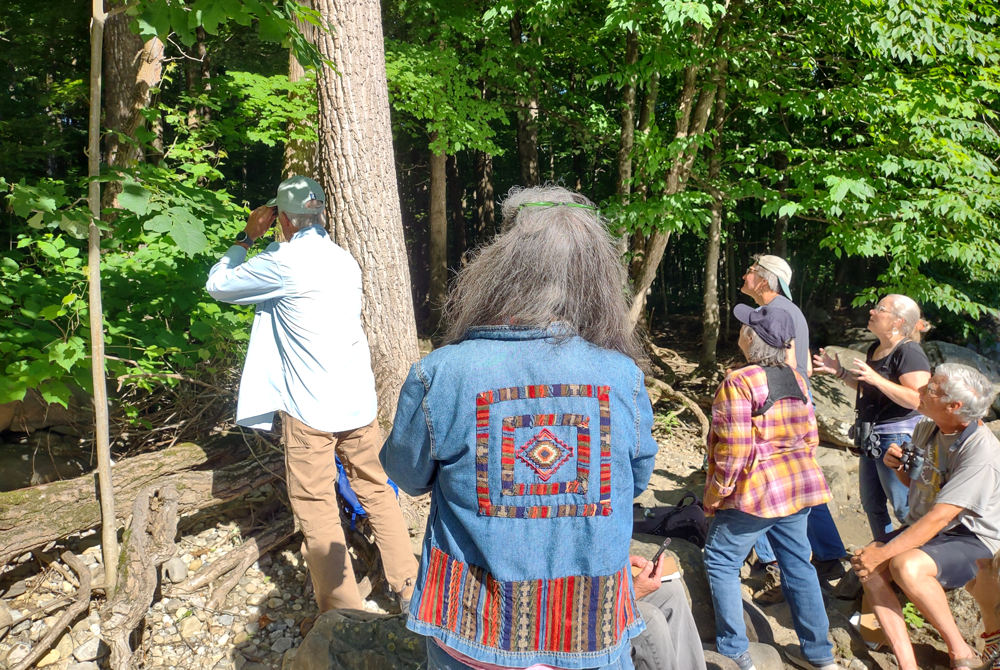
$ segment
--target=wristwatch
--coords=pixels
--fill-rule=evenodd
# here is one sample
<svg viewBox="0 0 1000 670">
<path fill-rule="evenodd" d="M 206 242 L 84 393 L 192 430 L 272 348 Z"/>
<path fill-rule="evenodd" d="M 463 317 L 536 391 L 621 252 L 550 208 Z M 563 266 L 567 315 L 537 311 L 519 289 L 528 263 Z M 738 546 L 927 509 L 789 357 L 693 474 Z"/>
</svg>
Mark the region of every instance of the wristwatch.
<svg viewBox="0 0 1000 670">
<path fill-rule="evenodd" d="M 240 231 L 236 236 L 234 241 L 238 244 L 246 244 L 251 247 L 256 241 L 248 235 L 245 231 Z"/>
</svg>

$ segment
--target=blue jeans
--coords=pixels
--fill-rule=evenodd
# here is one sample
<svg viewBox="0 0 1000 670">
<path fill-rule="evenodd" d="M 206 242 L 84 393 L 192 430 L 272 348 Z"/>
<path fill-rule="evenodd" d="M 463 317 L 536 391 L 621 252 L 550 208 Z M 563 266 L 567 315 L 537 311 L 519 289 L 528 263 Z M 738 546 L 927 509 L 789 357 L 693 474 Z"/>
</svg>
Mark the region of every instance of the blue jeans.
<svg viewBox="0 0 1000 670">
<path fill-rule="evenodd" d="M 904 486 L 894 471 L 883 463 L 882 458 L 875 459 L 861 454 L 859 466 L 859 481 L 861 504 L 867 516 L 875 540 L 882 542 L 885 535 L 893 531 L 893 526 L 888 509 L 887 504 L 891 504 L 897 519 L 902 523 L 908 514 L 908 487 Z M 909 440 L 911 436 L 907 434 L 887 434 L 878 436 L 884 454 L 889 445 L 894 443 L 900 445 Z"/>
<path fill-rule="evenodd" d="M 810 508 L 807 526 L 807 533 L 812 552 L 813 561 L 825 561 L 843 558 L 847 553 L 827 504 L 823 504 Z M 754 546 L 758 559 L 764 563 L 773 563 L 776 559 L 767 534 L 760 537 Z"/>
<path fill-rule="evenodd" d="M 732 509 L 717 511 L 709 533 L 704 552 L 705 564 L 715 611 L 718 652 L 734 659 L 750 649 L 744 622 L 740 570 L 744 558 L 759 537 L 767 531 L 773 545 L 782 576 L 782 589 L 791 610 L 794 628 L 798 636 L 803 656 L 813 664 L 820 666 L 834 662 L 832 645 L 827 638 L 829 624 L 815 568 L 809 562 L 810 548 L 807 537 L 808 508 L 782 518 L 762 518 Z"/>
</svg>

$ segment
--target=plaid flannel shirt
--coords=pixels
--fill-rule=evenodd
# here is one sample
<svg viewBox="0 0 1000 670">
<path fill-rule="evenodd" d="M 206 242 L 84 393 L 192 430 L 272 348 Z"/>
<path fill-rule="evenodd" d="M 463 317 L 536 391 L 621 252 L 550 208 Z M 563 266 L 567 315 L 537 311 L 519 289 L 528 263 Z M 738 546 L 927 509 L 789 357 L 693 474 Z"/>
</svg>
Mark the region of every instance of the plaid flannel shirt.
<svg viewBox="0 0 1000 670">
<path fill-rule="evenodd" d="M 804 508 L 829 502 L 831 495 L 823 473 L 815 458 L 819 437 L 812 403 L 792 398 L 779 399 L 763 416 L 752 416 L 753 410 L 762 406 L 768 397 L 767 378 L 762 366 L 751 365 L 729 373 L 719 387 L 712 407 L 712 427 L 708 442 L 708 476 L 705 495 L 712 491 L 724 499 L 720 509 L 734 509 L 763 518 L 776 518 L 790 515 Z M 808 393 L 800 374 L 794 374 L 806 398 Z"/>
</svg>

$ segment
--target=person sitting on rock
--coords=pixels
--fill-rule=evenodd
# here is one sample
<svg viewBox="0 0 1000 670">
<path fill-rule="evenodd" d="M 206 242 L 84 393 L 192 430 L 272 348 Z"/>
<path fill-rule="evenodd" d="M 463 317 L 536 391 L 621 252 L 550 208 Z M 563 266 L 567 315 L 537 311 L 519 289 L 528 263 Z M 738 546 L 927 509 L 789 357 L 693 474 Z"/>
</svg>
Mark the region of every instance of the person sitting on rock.
<svg viewBox="0 0 1000 670">
<path fill-rule="evenodd" d="M 718 653 L 735 660 L 741 670 L 753 670 L 744 620 L 739 568 L 759 537 L 767 532 L 779 565 L 801 651 L 788 653 L 790 663 L 807 670 L 838 670 L 828 636 L 829 624 L 815 567 L 809 561 L 811 550 L 806 531 L 810 508 L 827 503 L 832 496 L 815 456 L 819 440 L 813 406 L 808 399 L 806 382 L 787 362 L 787 353 L 795 333 L 792 317 L 785 311 L 765 305 L 757 310 L 738 304 L 733 313 L 742 324 L 739 346 L 750 365 L 729 372 L 718 389 L 712 408 L 712 424 L 708 444 L 708 475 L 704 499 L 705 510 L 714 516 L 705 547 L 705 565 L 715 610 Z"/>
<path fill-rule="evenodd" d="M 666 556 L 662 555 L 656 565 L 639 556 L 630 556 L 632 567 L 641 571 L 632 578 L 638 607 L 647 628 L 632 641 L 631 659 L 635 670 L 707 670 L 706 662 L 701 644 L 699 632 L 681 579 L 662 582 L 663 570 Z"/>
<path fill-rule="evenodd" d="M 963 638 L 950 611 L 945 590 L 961 587 L 974 577 L 978 559 L 989 559 L 1000 547 L 1000 442 L 981 420 L 987 413 L 995 395 L 992 383 L 976 369 L 958 364 L 941 364 L 920 391 L 918 409 L 926 417 L 917 424 L 905 456 L 901 445 L 890 444 L 883 461 L 909 490 L 909 513 L 902 528 L 889 535 L 886 543 L 875 542 L 858 551 L 852 562 L 881 626 L 895 654 L 900 670 L 915 670 L 917 666 L 898 599 L 890 583 L 895 582 L 940 634 L 947 645 L 952 668 L 973 668 L 979 663 L 975 653 Z"/>
<path fill-rule="evenodd" d="M 626 271 L 597 208 L 585 197 L 559 186 L 514 189 L 503 203 L 503 232 L 462 270 L 454 282 L 445 309 L 448 327 L 444 345 L 413 365 L 401 390 L 393 428 L 380 456 L 387 473 L 409 495 L 430 494 L 431 506 L 407 628 L 427 637 L 430 668 L 632 668 L 630 642 L 646 627 L 634 597 L 630 555 L 633 499 L 647 488 L 659 447 L 652 436 L 653 415 L 642 372 L 645 354 L 628 314 Z"/>
</svg>

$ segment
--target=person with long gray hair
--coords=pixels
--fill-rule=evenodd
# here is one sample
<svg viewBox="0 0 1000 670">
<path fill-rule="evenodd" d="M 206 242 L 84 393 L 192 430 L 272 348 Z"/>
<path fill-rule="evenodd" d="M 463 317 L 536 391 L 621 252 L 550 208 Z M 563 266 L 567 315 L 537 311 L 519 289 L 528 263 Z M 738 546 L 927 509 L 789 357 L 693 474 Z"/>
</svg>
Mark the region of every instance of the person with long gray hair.
<svg viewBox="0 0 1000 670">
<path fill-rule="evenodd" d="M 899 600 L 892 586 L 893 581 L 940 634 L 948 648 L 952 668 L 978 668 L 980 660 L 964 638 L 951 613 L 945 590 L 960 588 L 974 578 L 978 568 L 1000 549 L 1000 441 L 983 421 L 997 393 L 989 379 L 973 367 L 957 364 L 941 364 L 919 392 L 919 410 L 924 417 L 913 430 L 912 443 L 889 445 L 883 462 L 908 490 L 909 513 L 903 527 L 889 535 L 884 542 L 874 542 L 856 552 L 852 562 L 901 670 L 916 670 L 917 665 Z"/>
<path fill-rule="evenodd" d="M 503 204 L 503 232 L 456 277 L 444 311 L 449 323 L 444 345 L 413 366 L 403 386 L 392 431 L 380 455 L 386 471 L 409 495 L 431 494 L 431 509 L 407 627 L 427 637 L 431 668 L 633 668 L 631 646 L 646 626 L 632 584 L 658 591 L 663 564 L 629 556 L 633 498 L 646 489 L 658 448 L 651 434 L 653 414 L 644 383 L 642 347 L 627 317 L 626 272 L 597 208 L 584 196 L 558 186 L 512 190 Z M 697 631 L 688 609 L 685 628 L 675 611 L 671 625 L 688 636 L 677 643 L 678 668 L 705 668 Z"/>
</svg>

